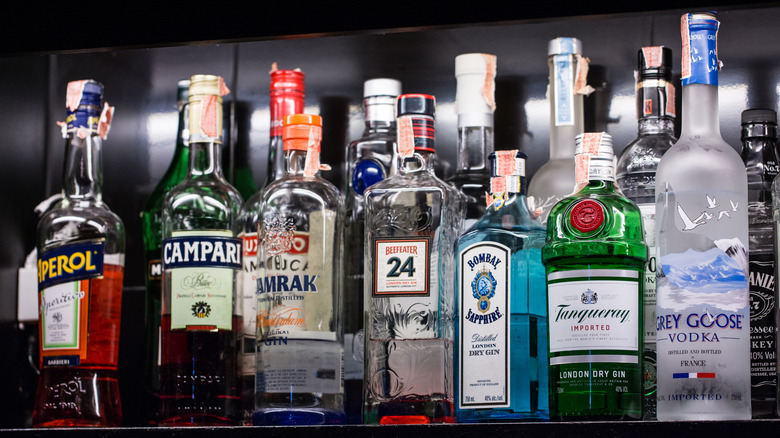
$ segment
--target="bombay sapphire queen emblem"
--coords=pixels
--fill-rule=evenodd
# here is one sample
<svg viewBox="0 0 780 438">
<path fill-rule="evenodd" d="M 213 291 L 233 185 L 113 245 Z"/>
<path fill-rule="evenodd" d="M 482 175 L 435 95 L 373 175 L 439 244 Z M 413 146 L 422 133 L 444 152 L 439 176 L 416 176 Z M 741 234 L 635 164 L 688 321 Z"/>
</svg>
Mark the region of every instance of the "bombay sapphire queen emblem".
<svg viewBox="0 0 780 438">
<path fill-rule="evenodd" d="M 478 300 L 478 310 L 482 313 L 486 313 L 490 308 L 490 300 L 495 294 L 497 283 L 491 272 L 486 269 L 481 269 L 472 282 L 473 297 Z"/>
</svg>

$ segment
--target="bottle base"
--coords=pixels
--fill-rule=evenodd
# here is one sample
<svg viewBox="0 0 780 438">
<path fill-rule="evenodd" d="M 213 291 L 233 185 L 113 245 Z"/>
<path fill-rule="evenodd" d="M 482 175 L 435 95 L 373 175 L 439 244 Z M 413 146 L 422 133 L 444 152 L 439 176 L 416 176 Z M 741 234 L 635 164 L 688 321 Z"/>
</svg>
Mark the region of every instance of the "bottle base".
<svg viewBox="0 0 780 438">
<path fill-rule="evenodd" d="M 383 425 L 400 424 L 420 424 L 443 423 L 455 423 L 456 419 L 454 411 L 454 404 L 449 400 L 395 400 L 391 402 L 385 402 L 377 403 L 370 407 L 364 414 L 364 419 L 366 424 L 379 424 Z"/>
<path fill-rule="evenodd" d="M 52 367 L 42 369 L 38 384 L 35 408 L 32 421 L 34 427 L 118 427 L 122 425 L 122 413 L 116 369 L 73 367 Z"/>
<path fill-rule="evenodd" d="M 463 410 L 456 411 L 457 423 L 483 423 L 506 422 L 544 422 L 549 421 L 549 414 L 547 411 L 525 412 L 514 412 L 506 410 L 494 409 L 488 410 L 470 410 L 467 412 Z"/>
<path fill-rule="evenodd" d="M 257 426 L 308 425 L 337 425 L 346 423 L 346 417 L 343 412 L 333 411 L 322 409 L 304 408 L 298 409 L 265 409 L 256 411 L 252 416 L 252 425 Z"/>
<path fill-rule="evenodd" d="M 235 426 L 239 425 L 239 420 L 207 414 L 192 414 L 190 415 L 182 415 L 171 417 L 158 421 L 158 426 L 163 427 L 190 427 L 213 426 Z"/>
</svg>

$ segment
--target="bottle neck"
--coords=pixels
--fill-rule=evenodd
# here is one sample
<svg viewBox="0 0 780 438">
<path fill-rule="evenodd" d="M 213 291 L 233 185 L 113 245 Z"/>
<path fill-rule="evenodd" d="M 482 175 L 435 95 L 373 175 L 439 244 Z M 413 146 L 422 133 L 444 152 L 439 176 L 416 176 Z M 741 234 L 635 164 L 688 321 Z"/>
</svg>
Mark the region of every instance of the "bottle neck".
<svg viewBox="0 0 780 438">
<path fill-rule="evenodd" d="M 95 133 L 82 138 L 74 133 L 69 133 L 66 142 L 66 156 L 63 175 L 63 196 L 73 201 L 102 202 L 102 138 Z"/>
<path fill-rule="evenodd" d="M 383 133 L 387 132 L 392 133 L 395 128 L 395 97 L 391 96 L 369 96 L 364 99 L 365 117 L 365 134 Z"/>
<path fill-rule="evenodd" d="M 720 138 L 718 107 L 718 89 L 716 85 L 693 83 L 683 87 L 682 98 L 682 115 L 681 138 L 715 137 Z"/>
<path fill-rule="evenodd" d="M 434 160 L 434 153 L 429 151 L 421 151 L 417 150 L 412 156 L 406 157 L 402 157 L 398 156 L 398 174 L 406 174 L 418 172 L 426 172 L 433 173 L 434 167 L 433 158 Z"/>
<path fill-rule="evenodd" d="M 766 123 L 748 123 L 742 125 L 741 138 L 743 142 L 754 139 L 771 140 L 775 140 L 777 137 L 777 125 Z"/>
<path fill-rule="evenodd" d="M 308 152 L 299 150 L 293 149 L 285 152 L 285 169 L 284 176 L 304 176 L 304 171 L 306 167 L 306 160 Z"/>
<path fill-rule="evenodd" d="M 270 131 L 269 154 L 267 176 L 268 174 L 268 183 L 279 179 L 285 174 L 287 165 L 286 154 L 283 148 L 282 128 L 284 116 L 303 113 L 304 103 L 304 95 L 303 90 L 291 90 L 287 92 L 279 91 L 271 92 L 270 107 Z"/>
<path fill-rule="evenodd" d="M 674 119 L 667 117 L 661 118 L 641 118 L 638 122 L 638 132 L 640 136 L 645 135 L 652 135 L 663 134 L 674 135 Z"/>
<path fill-rule="evenodd" d="M 492 114 L 490 115 L 485 115 L 488 123 L 478 126 L 459 126 L 458 145 L 457 172 L 463 173 L 467 173 L 471 171 L 484 172 L 488 172 L 487 157 L 494 151 L 493 120 Z"/>
<path fill-rule="evenodd" d="M 574 90 L 577 68 L 577 57 L 573 55 L 555 55 L 548 58 L 549 74 L 550 130 L 550 159 L 570 159 L 574 157 L 575 151 L 575 137 L 584 132 L 583 101 L 583 96 Z"/>
<path fill-rule="evenodd" d="M 202 178 L 211 177 L 222 178 L 222 172 L 220 163 L 221 149 L 221 144 L 213 141 L 200 141 L 196 142 L 190 141 L 189 147 L 190 151 L 190 164 L 188 174 L 188 178 Z"/>
</svg>

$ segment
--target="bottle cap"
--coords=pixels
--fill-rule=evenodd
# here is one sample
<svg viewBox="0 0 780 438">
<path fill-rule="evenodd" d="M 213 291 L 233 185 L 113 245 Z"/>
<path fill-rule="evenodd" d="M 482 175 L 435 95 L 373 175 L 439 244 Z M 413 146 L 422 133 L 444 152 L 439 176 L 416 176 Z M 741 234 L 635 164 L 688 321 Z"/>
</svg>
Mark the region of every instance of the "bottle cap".
<svg viewBox="0 0 780 438">
<path fill-rule="evenodd" d="M 282 133 L 284 143 L 283 150 L 300 150 L 307 151 L 311 140 L 317 143 L 321 142 L 322 134 L 322 117 L 318 115 L 304 114 L 293 114 L 284 117 Z"/>
<path fill-rule="evenodd" d="M 456 98 L 456 109 L 458 116 L 458 126 L 484 126 L 493 127 L 492 115 L 495 109 L 495 91 L 496 55 L 477 53 L 461 54 L 455 58 L 455 73 L 457 81 Z"/>
<path fill-rule="evenodd" d="M 526 172 L 525 165 L 527 157 L 524 153 L 517 150 L 501 150 L 490 153 L 488 157 L 491 168 L 491 177 L 517 176 L 526 176 Z"/>
<path fill-rule="evenodd" d="M 760 108 L 756 109 L 748 109 L 743 111 L 741 115 L 741 121 L 742 125 L 757 123 L 764 124 L 777 124 L 777 115 L 775 111 L 771 109 Z"/>
<path fill-rule="evenodd" d="M 224 84 L 220 76 L 207 74 L 198 74 L 190 77 L 189 100 L 200 99 L 206 95 L 212 95 L 217 96 L 217 100 L 221 102 L 224 94 L 223 90 Z"/>
<path fill-rule="evenodd" d="M 80 87 L 81 91 L 80 98 L 78 102 L 78 106 L 92 106 L 98 109 L 99 112 L 102 102 L 103 88 L 104 88 L 102 84 L 92 79 L 85 79 L 87 80 L 75 81 L 68 83 L 69 91 L 71 87 Z M 74 96 L 78 98 L 80 96 Z"/>
<path fill-rule="evenodd" d="M 72 81 L 67 84 L 66 99 L 66 108 L 67 120 L 63 134 L 68 131 L 73 131 L 79 128 L 86 128 L 92 130 L 97 130 L 102 109 L 103 85 L 95 80 L 89 79 L 84 80 Z"/>
<path fill-rule="evenodd" d="M 406 115 L 422 115 L 431 117 L 435 117 L 435 97 L 430 95 L 422 94 L 406 94 L 399 96 L 397 103 L 397 115 L 398 117 Z"/>
<path fill-rule="evenodd" d="M 559 37 L 548 42 L 548 56 L 571 54 L 582 54 L 582 46 L 579 39 L 570 37 Z"/>
<path fill-rule="evenodd" d="M 272 70 L 270 73 L 270 92 L 273 94 L 277 92 L 299 93 L 303 94 L 305 92 L 304 79 L 304 73 L 298 69 L 292 70 L 286 69 L 288 70 Z"/>
<path fill-rule="evenodd" d="M 201 74 L 190 76 L 190 83 L 188 101 L 190 106 L 189 115 L 189 126 L 190 142 L 211 141 L 221 144 L 222 140 L 223 117 L 222 96 L 230 93 L 219 75 Z"/>
<path fill-rule="evenodd" d="M 642 47 L 638 52 L 638 70 L 642 76 L 655 75 L 662 76 L 670 79 L 672 72 L 672 50 L 663 46 L 650 46 Z"/>
<path fill-rule="evenodd" d="M 575 154 L 585 154 L 611 160 L 614 155 L 612 136 L 605 132 L 588 132 L 580 134 L 575 137 L 576 146 L 575 150 Z"/>
<path fill-rule="evenodd" d="M 363 94 L 364 98 L 375 96 L 391 96 L 396 97 L 401 94 L 401 82 L 397 80 L 388 78 L 373 78 L 365 81 Z"/>
</svg>

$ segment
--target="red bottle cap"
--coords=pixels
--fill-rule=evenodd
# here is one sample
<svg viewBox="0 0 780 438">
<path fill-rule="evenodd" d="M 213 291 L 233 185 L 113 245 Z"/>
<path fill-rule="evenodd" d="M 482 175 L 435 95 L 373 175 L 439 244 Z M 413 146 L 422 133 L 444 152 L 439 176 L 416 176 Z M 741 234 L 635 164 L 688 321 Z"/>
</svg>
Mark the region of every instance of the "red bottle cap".
<svg viewBox="0 0 780 438">
<path fill-rule="evenodd" d="M 570 222 L 572 226 L 580 232 L 587 233 L 594 231 L 600 228 L 604 222 L 604 207 L 597 201 L 589 199 L 585 199 L 576 203 L 571 210 L 570 217 Z"/>
</svg>

